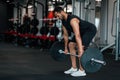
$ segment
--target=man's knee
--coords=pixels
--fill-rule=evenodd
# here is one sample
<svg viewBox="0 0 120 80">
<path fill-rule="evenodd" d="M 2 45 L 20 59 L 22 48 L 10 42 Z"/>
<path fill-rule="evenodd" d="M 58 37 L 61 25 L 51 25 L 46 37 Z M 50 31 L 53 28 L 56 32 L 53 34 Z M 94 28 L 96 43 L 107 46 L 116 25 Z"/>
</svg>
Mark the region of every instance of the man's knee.
<svg viewBox="0 0 120 80">
<path fill-rule="evenodd" d="M 74 42 L 69 42 L 69 46 L 68 44 L 69 48 L 70 49 L 74 49 L 76 45 L 76 43 Z"/>
</svg>

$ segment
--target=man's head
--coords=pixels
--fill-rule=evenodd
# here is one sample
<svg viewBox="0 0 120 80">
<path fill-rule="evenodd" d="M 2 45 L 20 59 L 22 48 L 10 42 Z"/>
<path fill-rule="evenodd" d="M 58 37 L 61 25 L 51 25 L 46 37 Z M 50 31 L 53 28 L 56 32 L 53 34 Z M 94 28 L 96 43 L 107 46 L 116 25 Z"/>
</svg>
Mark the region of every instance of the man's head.
<svg viewBox="0 0 120 80">
<path fill-rule="evenodd" d="M 53 12 L 55 17 L 61 19 L 63 19 L 63 14 L 62 14 L 64 11 L 62 7 L 56 7 Z"/>
</svg>

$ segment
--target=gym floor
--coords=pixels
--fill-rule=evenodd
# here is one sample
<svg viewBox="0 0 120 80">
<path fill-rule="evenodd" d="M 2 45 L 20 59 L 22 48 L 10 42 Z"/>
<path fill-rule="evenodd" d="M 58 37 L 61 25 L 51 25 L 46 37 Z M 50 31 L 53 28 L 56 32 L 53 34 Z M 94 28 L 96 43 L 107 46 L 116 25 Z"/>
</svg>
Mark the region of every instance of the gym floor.
<svg viewBox="0 0 120 80">
<path fill-rule="evenodd" d="M 17 46 L 17 47 L 10 43 L 8 43 L 0 42 L 0 80 L 120 80 L 120 61 L 115 61 L 114 56 L 110 54 L 106 54 L 109 52 L 103 52 L 106 63 L 107 62 L 106 66 L 103 66 L 98 72 L 94 73 L 87 73 L 87 76 L 83 77 L 71 77 L 70 75 L 66 75 L 62 72 L 70 67 L 69 64 L 69 58 L 62 62 L 57 62 L 52 59 L 49 53 L 49 50 L 42 50 L 34 48 L 26 48 L 22 46 Z"/>
</svg>

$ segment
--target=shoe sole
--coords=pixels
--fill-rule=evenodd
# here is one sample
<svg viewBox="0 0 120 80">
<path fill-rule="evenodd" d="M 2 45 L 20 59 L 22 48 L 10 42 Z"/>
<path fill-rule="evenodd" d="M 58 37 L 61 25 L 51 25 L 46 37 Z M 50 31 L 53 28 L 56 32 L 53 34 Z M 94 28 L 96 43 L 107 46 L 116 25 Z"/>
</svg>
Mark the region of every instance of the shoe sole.
<svg viewBox="0 0 120 80">
<path fill-rule="evenodd" d="M 77 76 L 78 75 L 72 75 L 71 73 L 71 76 L 76 77 L 82 77 L 86 76 L 86 74 Z"/>
<path fill-rule="evenodd" d="M 75 72 L 67 73 L 64 72 L 64 74 L 71 74 Z M 76 72 L 76 71 L 75 71 Z"/>
<path fill-rule="evenodd" d="M 71 74 L 77 71 L 75 71 L 68 73 L 64 72 L 64 74 Z"/>
</svg>

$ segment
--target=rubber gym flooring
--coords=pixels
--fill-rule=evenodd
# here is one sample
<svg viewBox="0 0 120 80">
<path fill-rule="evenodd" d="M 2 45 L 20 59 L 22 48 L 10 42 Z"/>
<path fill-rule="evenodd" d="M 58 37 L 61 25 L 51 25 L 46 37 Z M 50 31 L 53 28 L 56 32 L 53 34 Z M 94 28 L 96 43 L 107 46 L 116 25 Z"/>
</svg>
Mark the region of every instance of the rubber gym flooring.
<svg viewBox="0 0 120 80">
<path fill-rule="evenodd" d="M 65 59 L 67 60 L 62 62 L 57 62 L 52 59 L 49 53 L 49 50 L 42 50 L 35 48 L 26 48 L 22 46 L 14 46 L 13 44 L 9 43 L 0 42 L 0 80 L 120 80 L 120 61 L 115 61 L 114 56 L 110 54 L 107 54 L 107 52 L 102 53 L 104 54 L 105 61 L 107 62 L 106 66 L 103 66 L 98 72 L 92 73 L 87 73 L 87 76 L 83 77 L 73 77 L 69 75 L 66 75 L 62 72 L 70 67 L 69 64 L 69 59 Z"/>
</svg>

